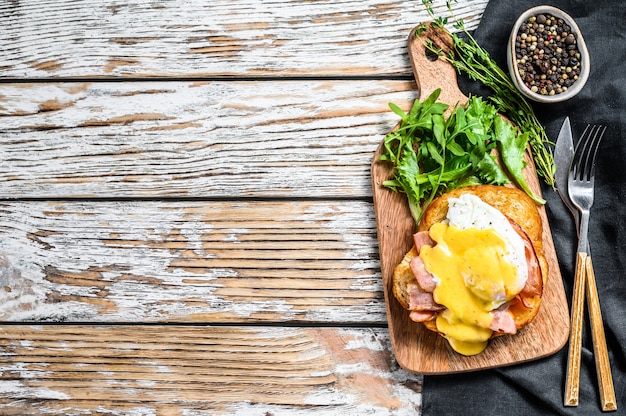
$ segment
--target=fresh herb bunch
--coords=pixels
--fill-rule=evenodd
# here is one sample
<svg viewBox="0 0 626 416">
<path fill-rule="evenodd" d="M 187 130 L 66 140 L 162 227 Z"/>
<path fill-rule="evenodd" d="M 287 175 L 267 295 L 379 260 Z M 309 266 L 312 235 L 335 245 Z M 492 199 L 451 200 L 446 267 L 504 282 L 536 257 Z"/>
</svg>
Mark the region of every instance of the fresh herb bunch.
<svg viewBox="0 0 626 416">
<path fill-rule="evenodd" d="M 435 25 L 449 33 L 453 40 L 453 49 L 445 53 L 436 47 L 430 42 L 425 46 L 431 51 L 443 57 L 459 71 L 466 74 L 470 79 L 478 81 L 492 90 L 495 94 L 487 97 L 496 107 L 500 113 L 504 114 L 523 131 L 529 133 L 529 142 L 538 175 L 550 186 L 555 186 L 555 165 L 550 145 L 552 144 L 547 137 L 545 130 L 537 118 L 532 107 L 527 100 L 517 89 L 509 77 L 490 56 L 488 52 L 480 46 L 467 30 L 462 19 L 455 18 L 451 5 L 458 0 L 447 0 L 446 4 L 453 21 L 453 27 L 465 34 L 467 40 L 463 39 L 458 35 L 447 30 L 448 18 L 436 17 L 432 8 L 433 0 L 421 0 Z M 417 28 L 418 32 L 427 28 L 421 25 Z"/>
<path fill-rule="evenodd" d="M 399 127 L 385 136 L 384 151 L 380 159 L 394 164 L 393 179 L 385 181 L 383 185 L 395 191 L 404 192 L 407 196 L 411 213 L 416 223 L 420 221 L 423 212 L 434 198 L 449 190 L 471 185 L 488 184 L 504 185 L 509 182 L 505 173 L 496 162 L 496 157 L 492 155 L 492 150 L 497 149 L 508 172 L 532 196 L 521 173 L 526 165 L 522 156 L 528 144 L 528 133 L 520 133 L 500 117 L 496 108 L 479 97 L 470 97 L 466 106 L 456 106 L 447 118 L 443 115 L 449 106 L 437 101 L 442 90 L 438 89 L 423 101 L 416 100 L 408 114 L 391 102 L 389 107 L 402 118 Z M 546 202 L 536 197 L 536 201 L 540 203 Z"/>
</svg>

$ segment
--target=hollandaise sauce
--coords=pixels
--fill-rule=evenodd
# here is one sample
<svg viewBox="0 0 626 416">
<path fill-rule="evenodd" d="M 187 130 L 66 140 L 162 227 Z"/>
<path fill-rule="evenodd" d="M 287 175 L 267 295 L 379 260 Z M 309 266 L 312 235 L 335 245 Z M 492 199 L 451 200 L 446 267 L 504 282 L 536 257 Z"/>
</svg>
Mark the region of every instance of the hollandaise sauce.
<svg viewBox="0 0 626 416">
<path fill-rule="evenodd" d="M 422 246 L 420 255 L 428 271 L 433 274 L 438 282 L 433 294 L 435 301 L 447 308 L 436 319 L 437 328 L 446 338 L 454 350 L 465 355 L 476 355 L 484 350 L 493 332 L 490 328 L 493 318 L 492 311 L 518 294 L 524 286 L 527 271 L 525 261 L 521 264 L 516 258 L 520 253 L 514 252 L 519 245 L 515 238 L 519 238 L 523 251 L 523 242 L 502 214 L 473 195 L 467 194 L 451 202 L 451 204 L 464 204 L 463 211 L 469 206 L 470 214 L 461 218 L 455 214 L 458 207 L 450 207 L 447 221 L 433 225 L 430 230 L 430 236 L 437 243 L 432 246 Z M 476 215 L 494 217 L 484 225 L 477 224 L 472 218 Z M 499 228 L 507 226 L 516 234 L 504 237 Z M 520 259 L 525 259 L 522 250 Z"/>
</svg>

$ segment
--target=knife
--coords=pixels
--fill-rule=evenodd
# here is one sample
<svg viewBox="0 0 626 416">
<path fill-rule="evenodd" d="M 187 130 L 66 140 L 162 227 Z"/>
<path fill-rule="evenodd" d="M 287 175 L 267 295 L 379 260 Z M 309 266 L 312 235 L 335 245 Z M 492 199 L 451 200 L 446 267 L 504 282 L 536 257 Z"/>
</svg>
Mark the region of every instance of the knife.
<svg viewBox="0 0 626 416">
<path fill-rule="evenodd" d="M 585 283 L 585 276 L 583 272 L 580 285 L 573 289 L 569 346 L 567 364 L 564 406 L 578 406 L 582 344 L 582 339 Z M 555 177 L 556 188 L 561 199 L 573 216 L 577 232 L 579 227 L 579 214 L 577 208 L 573 204 L 569 196 L 567 185 L 570 165 L 574 155 L 574 148 L 569 117 L 566 117 L 562 125 L 555 145 L 554 158 L 556 168 Z M 575 283 L 580 280 L 575 279 Z"/>
<path fill-rule="evenodd" d="M 593 267 L 589 255 L 586 266 L 587 279 L 585 279 L 587 299 L 589 305 L 590 319 L 599 387 L 602 411 L 617 411 L 617 406 L 603 325 Z M 556 142 L 553 156 L 556 164 L 555 180 L 557 191 L 564 204 L 572 214 L 577 232 L 579 228 L 579 212 L 570 199 L 567 187 L 570 164 L 574 154 L 574 148 L 571 128 L 569 117 L 566 117 L 562 125 Z M 568 372 L 567 385 L 573 384 L 578 385 L 578 374 L 572 374 Z M 575 397 L 566 397 L 566 404 L 571 406 L 567 401 L 573 399 L 577 405 L 578 400 L 577 387 Z M 577 380 L 570 380 L 569 377 L 575 377 Z M 589 254 L 589 246 L 586 250 Z M 578 370 L 580 365 L 578 362 Z"/>
<path fill-rule="evenodd" d="M 569 196 L 567 187 L 569 170 L 574 154 L 574 148 L 571 127 L 569 117 L 566 117 L 562 125 L 558 135 L 553 156 L 556 165 L 555 180 L 557 191 L 561 199 L 574 218 L 576 230 L 579 228 L 579 211 L 573 205 Z"/>
</svg>

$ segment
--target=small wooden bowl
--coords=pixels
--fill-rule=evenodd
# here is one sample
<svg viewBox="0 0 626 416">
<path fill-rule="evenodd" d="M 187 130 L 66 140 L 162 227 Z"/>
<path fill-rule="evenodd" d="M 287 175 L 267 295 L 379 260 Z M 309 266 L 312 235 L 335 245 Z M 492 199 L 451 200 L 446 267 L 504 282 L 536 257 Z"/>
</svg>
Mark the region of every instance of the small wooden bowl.
<svg viewBox="0 0 626 416">
<path fill-rule="evenodd" d="M 515 85 L 523 95 L 534 101 L 544 103 L 553 103 L 565 101 L 572 98 L 582 90 L 589 76 L 590 64 L 590 60 L 587 47 L 581 32 L 574 19 L 560 9 L 550 6 L 545 5 L 531 8 L 521 14 L 515 23 L 511 32 L 507 48 L 507 62 L 510 75 Z M 548 95 L 537 92 L 533 92 L 530 87 L 526 84 L 520 74 L 517 62 L 515 46 L 517 34 L 522 24 L 532 16 L 536 16 L 541 14 L 548 14 L 561 19 L 571 28 L 571 32 L 576 36 L 577 46 L 580 53 L 580 73 L 577 80 L 563 92 L 552 95 Z"/>
</svg>

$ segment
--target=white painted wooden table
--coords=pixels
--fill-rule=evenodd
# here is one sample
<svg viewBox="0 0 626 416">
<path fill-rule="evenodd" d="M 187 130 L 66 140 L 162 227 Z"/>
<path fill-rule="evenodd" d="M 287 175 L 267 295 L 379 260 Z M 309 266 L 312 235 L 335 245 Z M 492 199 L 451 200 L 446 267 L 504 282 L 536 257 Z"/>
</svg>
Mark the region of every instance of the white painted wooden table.
<svg viewBox="0 0 626 416">
<path fill-rule="evenodd" d="M 420 1 L 346 0 L 342 1 L 184 0 L 149 1 L 21 0 L 0 2 L 0 388 L 0 414 L 198 415 L 203 414 L 277 415 L 311 414 L 414 415 L 421 410 L 421 376 L 399 369 L 390 350 L 379 266 L 369 171 L 375 147 L 398 120 L 387 105 L 389 101 L 407 109 L 417 94 L 405 48 L 409 30 L 428 17 Z M 470 29 L 477 25 L 488 0 L 469 0 L 455 7 Z M 445 1 L 435 7 L 445 15 Z"/>
</svg>

